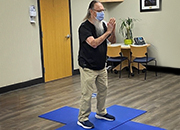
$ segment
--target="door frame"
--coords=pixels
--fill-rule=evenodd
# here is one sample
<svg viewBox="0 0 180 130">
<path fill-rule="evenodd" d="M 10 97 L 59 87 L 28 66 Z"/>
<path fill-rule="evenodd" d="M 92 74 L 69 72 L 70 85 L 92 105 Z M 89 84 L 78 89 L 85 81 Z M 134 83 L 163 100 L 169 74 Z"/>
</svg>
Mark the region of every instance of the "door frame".
<svg viewBox="0 0 180 130">
<path fill-rule="evenodd" d="M 43 36 L 41 23 L 41 19 L 40 4 L 40 0 L 37 0 L 38 12 L 39 27 L 40 41 L 40 46 L 41 56 L 42 70 L 43 82 L 45 82 L 45 73 L 44 60 L 43 53 L 44 55 L 43 50 L 43 42 L 42 40 Z M 72 75 L 74 75 L 74 68 L 73 59 L 74 61 L 73 56 L 73 45 L 72 34 L 73 36 L 72 31 L 72 23 L 71 8 L 71 0 L 67 0 L 69 1 L 69 18 L 70 24 L 69 22 L 70 26 L 69 24 L 70 28 L 70 33 L 71 37 L 70 35 L 71 49 L 71 57 L 72 63 L 71 61 L 72 65 L 71 65 L 72 67 Z"/>
</svg>

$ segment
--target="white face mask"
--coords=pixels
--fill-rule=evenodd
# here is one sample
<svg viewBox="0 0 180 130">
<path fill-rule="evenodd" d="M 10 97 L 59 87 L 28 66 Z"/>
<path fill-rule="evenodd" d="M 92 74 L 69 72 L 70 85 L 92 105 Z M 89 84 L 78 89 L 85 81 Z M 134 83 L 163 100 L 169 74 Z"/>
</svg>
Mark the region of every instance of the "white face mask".
<svg viewBox="0 0 180 130">
<path fill-rule="evenodd" d="M 96 16 L 97 14 L 96 19 L 98 19 L 100 21 L 102 21 L 104 18 L 104 11 L 100 11 L 102 12 L 96 12 Z"/>
</svg>

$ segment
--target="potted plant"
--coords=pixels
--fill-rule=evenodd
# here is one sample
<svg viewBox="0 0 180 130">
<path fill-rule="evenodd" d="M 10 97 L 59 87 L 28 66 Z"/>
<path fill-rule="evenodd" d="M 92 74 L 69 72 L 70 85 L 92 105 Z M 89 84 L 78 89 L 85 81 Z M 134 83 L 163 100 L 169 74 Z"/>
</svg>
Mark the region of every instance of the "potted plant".
<svg viewBox="0 0 180 130">
<path fill-rule="evenodd" d="M 133 36 L 132 29 L 134 25 L 134 21 L 136 21 L 136 19 L 133 19 L 128 17 L 127 19 L 121 19 L 121 22 L 119 32 L 123 34 L 122 35 L 125 39 L 124 38 L 124 43 L 127 45 L 129 45 L 133 43 Z"/>
</svg>

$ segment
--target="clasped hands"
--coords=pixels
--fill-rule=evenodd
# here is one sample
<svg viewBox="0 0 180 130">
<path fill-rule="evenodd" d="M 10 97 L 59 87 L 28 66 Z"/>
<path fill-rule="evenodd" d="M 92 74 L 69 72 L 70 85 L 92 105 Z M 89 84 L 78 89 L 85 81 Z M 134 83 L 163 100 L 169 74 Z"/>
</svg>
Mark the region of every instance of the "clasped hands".
<svg viewBox="0 0 180 130">
<path fill-rule="evenodd" d="M 108 30 L 111 34 L 114 30 L 115 31 L 116 22 L 115 18 L 111 18 L 107 24 L 107 32 Z"/>
</svg>

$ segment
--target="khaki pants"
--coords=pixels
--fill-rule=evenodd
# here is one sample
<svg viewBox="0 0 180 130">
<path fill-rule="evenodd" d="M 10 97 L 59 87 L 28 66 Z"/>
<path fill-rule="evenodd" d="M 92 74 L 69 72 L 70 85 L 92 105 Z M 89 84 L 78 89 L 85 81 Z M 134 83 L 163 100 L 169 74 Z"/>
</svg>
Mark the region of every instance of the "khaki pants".
<svg viewBox="0 0 180 130">
<path fill-rule="evenodd" d="M 107 112 L 105 108 L 105 103 L 107 92 L 107 87 L 108 83 L 107 78 L 107 70 L 105 68 L 101 70 L 91 70 L 87 68 L 80 68 L 81 84 L 82 93 L 81 98 L 81 104 L 78 119 L 80 121 L 84 121 L 88 120 L 88 118 L 91 112 L 91 101 L 93 90 L 94 83 L 96 85 L 97 91 L 97 109 L 96 113 L 98 114 L 105 115 Z"/>
</svg>

